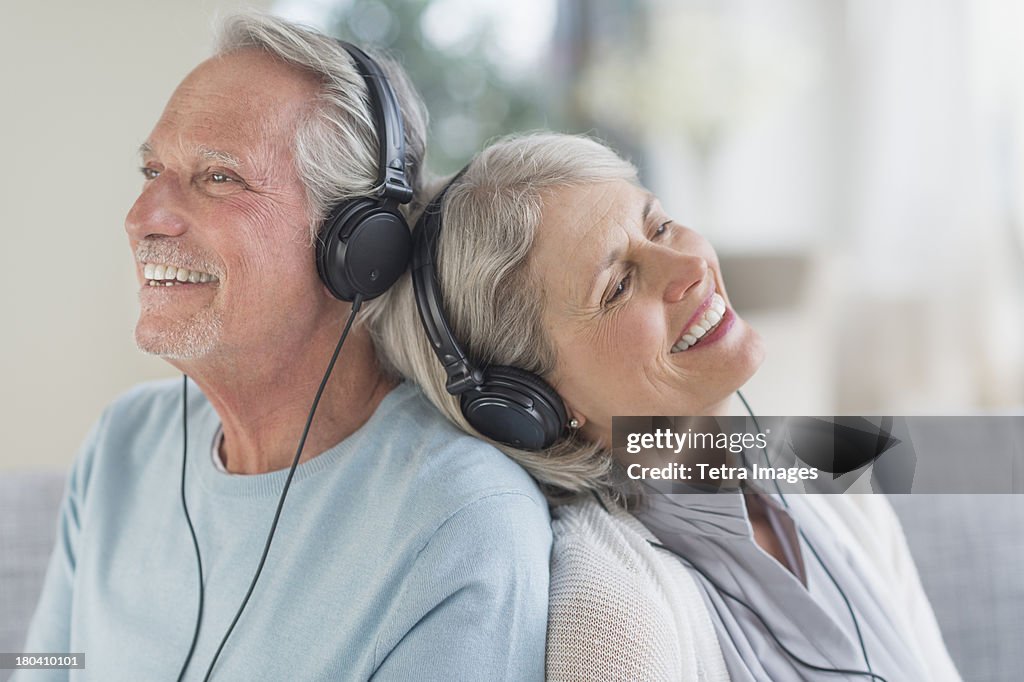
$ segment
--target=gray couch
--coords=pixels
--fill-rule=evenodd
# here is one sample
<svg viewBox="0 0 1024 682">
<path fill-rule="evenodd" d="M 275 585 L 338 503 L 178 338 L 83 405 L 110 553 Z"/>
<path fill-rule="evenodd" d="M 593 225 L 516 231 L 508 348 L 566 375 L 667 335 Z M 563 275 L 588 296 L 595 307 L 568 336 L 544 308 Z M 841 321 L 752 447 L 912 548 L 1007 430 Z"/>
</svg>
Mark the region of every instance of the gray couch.
<svg viewBox="0 0 1024 682">
<path fill-rule="evenodd" d="M 903 522 L 906 534 L 950 651 L 965 680 L 981 682 L 1024 680 L 1024 495 L 916 495 L 891 498 Z M 55 520 L 64 479 L 62 474 L 44 473 L 0 473 L 0 652 L 20 652 L 25 630 L 39 592 L 48 555 L 54 541 Z M 6 681 L 10 671 L 0 671 L 0 682 Z"/>
</svg>

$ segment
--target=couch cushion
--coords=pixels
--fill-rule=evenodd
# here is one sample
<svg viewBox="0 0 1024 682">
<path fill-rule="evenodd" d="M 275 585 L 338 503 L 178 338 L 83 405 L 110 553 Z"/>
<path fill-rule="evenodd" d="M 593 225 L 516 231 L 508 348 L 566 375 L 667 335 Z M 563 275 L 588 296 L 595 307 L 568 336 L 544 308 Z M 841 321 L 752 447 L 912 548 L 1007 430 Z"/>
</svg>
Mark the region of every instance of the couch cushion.
<svg viewBox="0 0 1024 682">
<path fill-rule="evenodd" d="M 1020 679 L 1024 667 L 1024 648 L 1021 644 L 1024 625 L 1024 495 L 922 495 L 891 495 L 892 503 L 901 520 L 925 590 L 930 599 L 949 651 L 964 679 L 978 682 Z"/>
<path fill-rule="evenodd" d="M 57 514 L 66 476 L 62 473 L 41 472 L 0 472 L 0 606 L 0 652 L 21 652 L 27 627 L 40 592 L 47 562 L 55 541 Z M 12 671 L 4 670 L 0 672 L 0 680 L 6 680 Z"/>
</svg>

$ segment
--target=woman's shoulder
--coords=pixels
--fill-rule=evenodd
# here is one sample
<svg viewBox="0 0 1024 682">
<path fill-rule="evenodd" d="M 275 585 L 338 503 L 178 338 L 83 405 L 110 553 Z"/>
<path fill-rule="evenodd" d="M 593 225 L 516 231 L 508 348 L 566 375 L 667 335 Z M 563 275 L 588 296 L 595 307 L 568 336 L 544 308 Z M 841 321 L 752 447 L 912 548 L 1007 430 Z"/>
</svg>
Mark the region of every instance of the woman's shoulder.
<svg viewBox="0 0 1024 682">
<path fill-rule="evenodd" d="M 554 508 L 552 515 L 553 542 L 550 585 L 547 679 L 716 679 L 707 672 L 715 670 L 721 656 L 706 607 L 691 576 L 672 558 L 652 548 L 647 541 L 654 537 L 632 516 L 621 510 L 608 511 L 590 500 Z"/>
<path fill-rule="evenodd" d="M 842 538 L 866 551 L 868 556 L 878 559 L 891 550 L 893 545 L 905 543 L 900 522 L 887 497 L 881 494 L 865 494 L 848 493 L 836 494 L 803 495 L 798 498 L 835 532 L 840 533 Z"/>
<path fill-rule="evenodd" d="M 591 679 L 638 679 L 667 680 L 675 677 L 677 652 L 673 640 L 677 635 L 667 602 L 645 563 L 649 558 L 638 551 L 636 531 L 620 517 L 606 512 L 595 502 L 586 501 L 554 508 L 552 515 L 553 548 L 551 568 L 547 656 L 547 680 Z"/>
<path fill-rule="evenodd" d="M 625 566 L 632 568 L 655 557 L 647 542 L 655 539 L 638 520 L 627 512 L 613 507 L 608 509 L 593 500 L 584 499 L 573 503 L 552 508 L 552 530 L 559 547 L 571 555 L 581 551 L 596 552 L 602 562 L 615 562 L 617 566 L 623 559 Z"/>
</svg>

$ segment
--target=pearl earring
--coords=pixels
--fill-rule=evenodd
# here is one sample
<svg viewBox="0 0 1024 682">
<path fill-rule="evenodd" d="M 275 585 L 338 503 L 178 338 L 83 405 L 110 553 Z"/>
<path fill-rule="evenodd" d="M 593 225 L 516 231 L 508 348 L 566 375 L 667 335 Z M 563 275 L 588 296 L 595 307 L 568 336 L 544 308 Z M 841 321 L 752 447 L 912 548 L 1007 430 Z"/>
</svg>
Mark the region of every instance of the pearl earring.
<svg viewBox="0 0 1024 682">
<path fill-rule="evenodd" d="M 578 419 L 574 418 L 572 418 L 569 422 L 569 427 L 574 430 L 579 428 L 580 427 L 580 423 Z"/>
</svg>

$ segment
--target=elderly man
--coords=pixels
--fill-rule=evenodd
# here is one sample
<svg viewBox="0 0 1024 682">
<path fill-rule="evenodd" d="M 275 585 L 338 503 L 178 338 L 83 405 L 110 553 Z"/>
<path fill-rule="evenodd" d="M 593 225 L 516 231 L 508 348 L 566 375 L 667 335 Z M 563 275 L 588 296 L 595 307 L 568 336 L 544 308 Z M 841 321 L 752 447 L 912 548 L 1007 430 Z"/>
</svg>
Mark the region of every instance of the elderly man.
<svg viewBox="0 0 1024 682">
<path fill-rule="evenodd" d="M 368 333 L 356 323 L 324 391 L 270 545 L 268 536 L 314 394 L 351 310 L 319 280 L 311 237 L 336 201 L 373 195 L 378 176 L 377 104 L 347 49 L 327 37 L 266 16 L 245 15 L 226 23 L 217 56 L 199 65 L 179 86 L 142 149 L 143 190 L 125 220 L 141 288 L 136 341 L 144 351 L 162 356 L 195 384 L 172 381 L 140 386 L 113 403 L 93 429 L 75 462 L 61 513 L 58 538 L 25 652 L 85 652 L 85 670 L 71 670 L 70 679 L 111 680 L 223 679 L 228 680 L 417 679 L 542 679 L 550 533 L 545 501 L 527 474 L 499 452 L 450 428 L 415 388 L 395 382 L 379 369 Z M 405 121 L 406 175 L 415 184 L 422 158 L 424 122 L 421 107 L 395 66 L 389 71 Z M 22 671 L 20 679 L 67 679 L 68 671 Z"/>
</svg>

